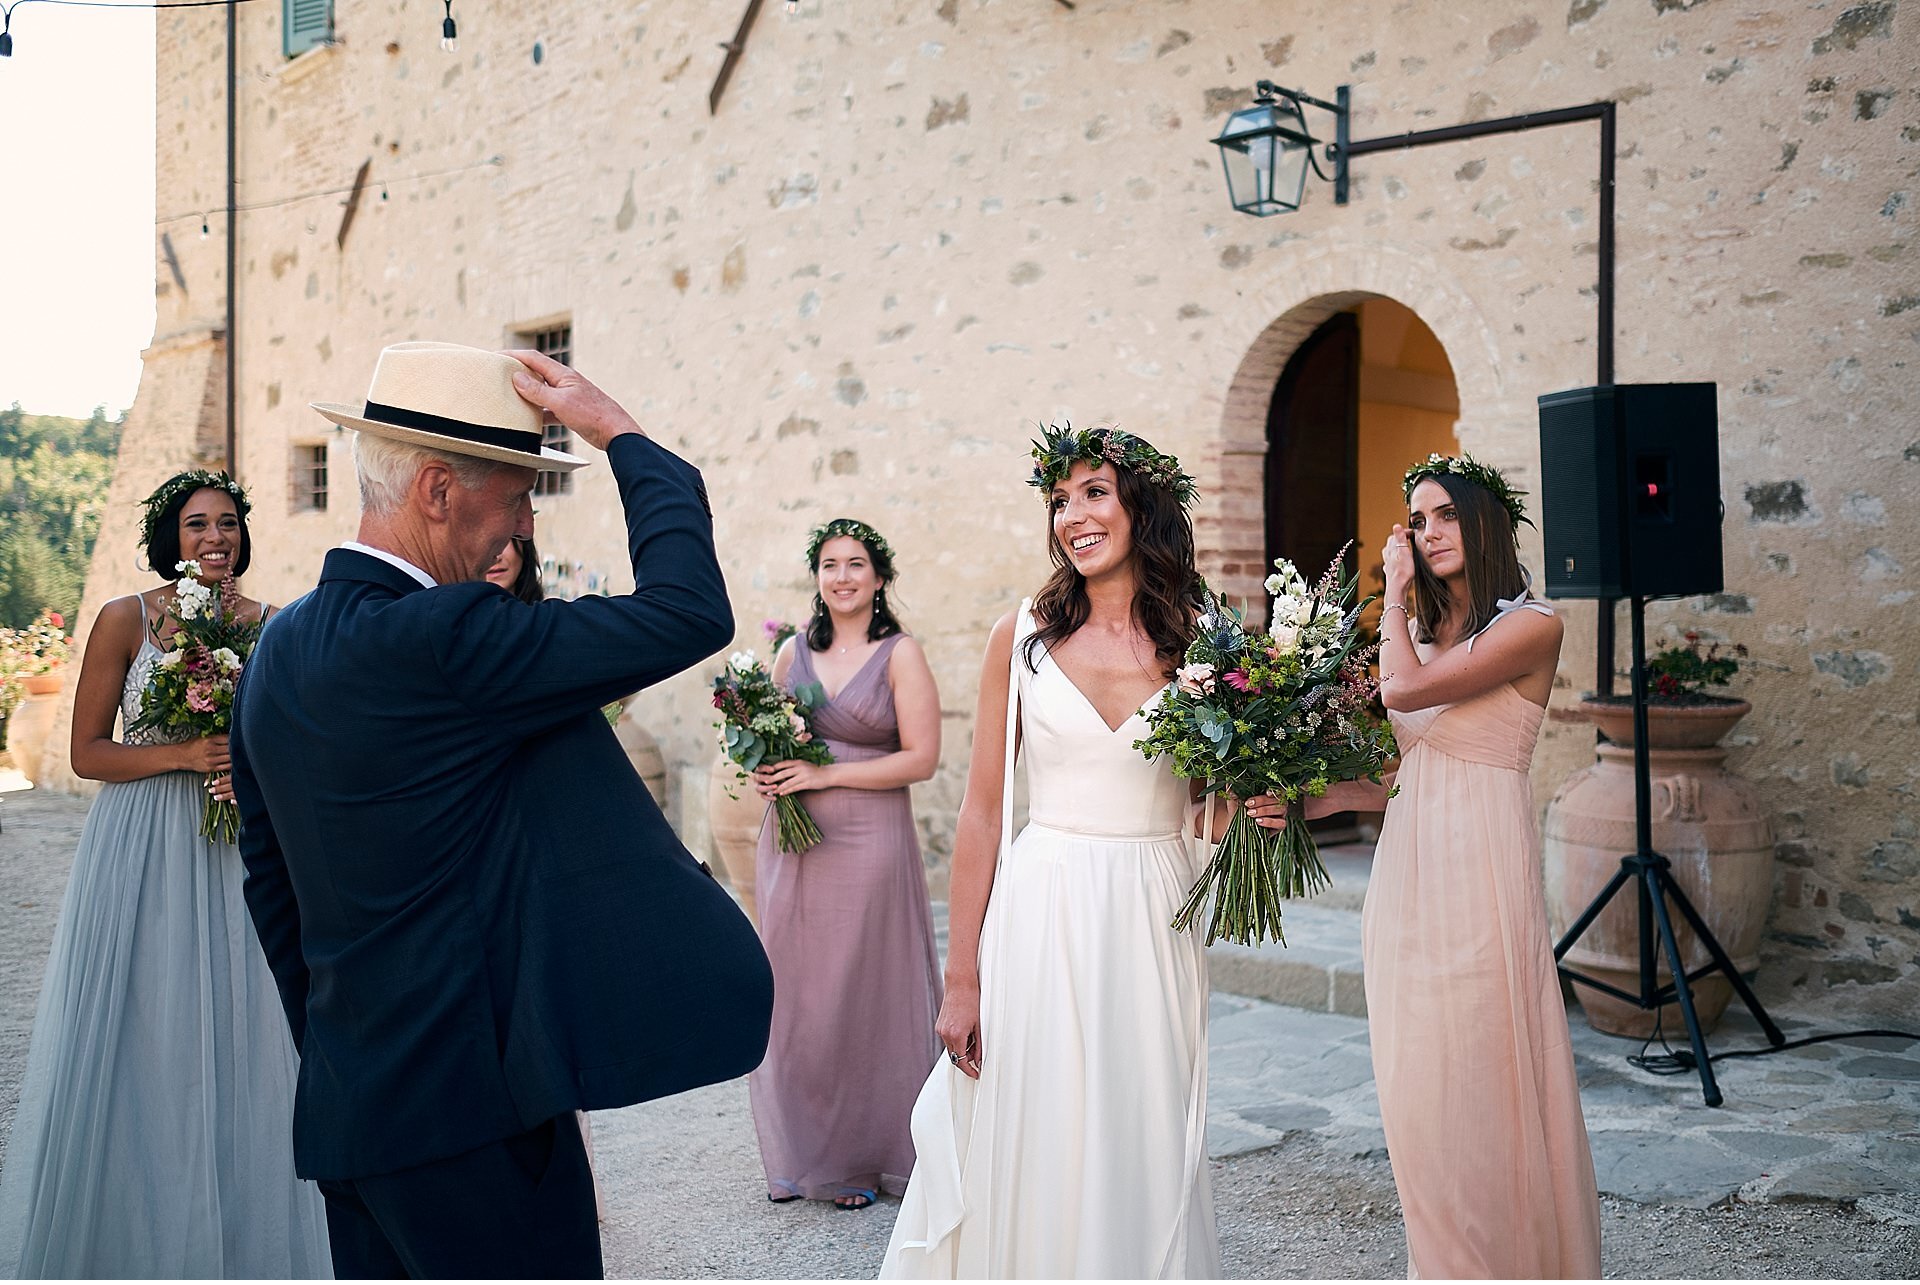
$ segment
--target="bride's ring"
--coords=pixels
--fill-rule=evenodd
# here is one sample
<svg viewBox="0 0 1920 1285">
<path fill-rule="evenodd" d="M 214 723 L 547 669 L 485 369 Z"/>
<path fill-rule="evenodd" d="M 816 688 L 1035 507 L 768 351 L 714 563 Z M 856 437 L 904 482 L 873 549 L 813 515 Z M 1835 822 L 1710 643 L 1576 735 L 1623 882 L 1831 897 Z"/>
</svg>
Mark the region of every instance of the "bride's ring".
<svg viewBox="0 0 1920 1285">
<path fill-rule="evenodd" d="M 962 1060 L 959 1055 L 949 1050 L 947 1056 L 950 1062 L 957 1067 L 961 1065 Z"/>
</svg>

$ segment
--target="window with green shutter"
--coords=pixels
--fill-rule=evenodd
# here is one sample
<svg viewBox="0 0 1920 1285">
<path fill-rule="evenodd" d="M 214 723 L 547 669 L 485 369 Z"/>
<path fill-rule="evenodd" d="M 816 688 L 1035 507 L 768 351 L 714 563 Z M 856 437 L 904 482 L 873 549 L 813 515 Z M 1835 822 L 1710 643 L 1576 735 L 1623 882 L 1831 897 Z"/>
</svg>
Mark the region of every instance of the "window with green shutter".
<svg viewBox="0 0 1920 1285">
<path fill-rule="evenodd" d="M 333 39 L 332 0 L 282 0 L 283 12 L 283 48 L 286 56 L 290 58 L 317 46 L 328 43 Z"/>
</svg>

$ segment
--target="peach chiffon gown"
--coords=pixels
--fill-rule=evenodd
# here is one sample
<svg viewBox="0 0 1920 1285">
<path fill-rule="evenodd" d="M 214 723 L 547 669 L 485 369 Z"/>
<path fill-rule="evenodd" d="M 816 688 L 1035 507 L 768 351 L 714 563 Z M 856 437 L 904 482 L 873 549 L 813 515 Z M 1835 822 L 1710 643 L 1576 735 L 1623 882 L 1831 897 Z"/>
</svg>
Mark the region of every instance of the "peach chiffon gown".
<svg viewBox="0 0 1920 1285">
<path fill-rule="evenodd" d="M 1364 974 L 1376 1081 L 1386 1141 L 1405 1219 L 1411 1278 L 1599 1278 L 1599 1214 L 1596 1185 L 1542 893 L 1535 810 L 1528 772 L 1545 710 L 1505 685 L 1461 703 L 1391 716 L 1403 755 L 1397 796 L 1388 804 L 1363 911 Z"/>
</svg>

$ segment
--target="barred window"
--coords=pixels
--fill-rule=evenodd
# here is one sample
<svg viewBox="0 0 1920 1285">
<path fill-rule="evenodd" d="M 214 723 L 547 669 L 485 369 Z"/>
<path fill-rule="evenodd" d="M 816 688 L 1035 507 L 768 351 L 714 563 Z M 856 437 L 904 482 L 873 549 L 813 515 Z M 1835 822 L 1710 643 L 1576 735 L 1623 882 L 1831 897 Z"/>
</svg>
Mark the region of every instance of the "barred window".
<svg viewBox="0 0 1920 1285">
<path fill-rule="evenodd" d="M 326 443 L 296 445 L 293 449 L 293 507 L 299 511 L 325 511 L 328 506 L 329 472 L 328 465 L 328 447 Z"/>
<path fill-rule="evenodd" d="M 522 346 L 531 348 L 563 364 L 573 365 L 572 340 L 570 321 L 562 321 L 518 332 L 517 336 Z M 571 473 L 542 471 L 537 475 L 533 495 L 545 496 L 570 494 L 573 488 Z M 572 453 L 572 432 L 565 425 L 547 424 L 543 431 L 543 446 L 563 452 Z"/>
</svg>

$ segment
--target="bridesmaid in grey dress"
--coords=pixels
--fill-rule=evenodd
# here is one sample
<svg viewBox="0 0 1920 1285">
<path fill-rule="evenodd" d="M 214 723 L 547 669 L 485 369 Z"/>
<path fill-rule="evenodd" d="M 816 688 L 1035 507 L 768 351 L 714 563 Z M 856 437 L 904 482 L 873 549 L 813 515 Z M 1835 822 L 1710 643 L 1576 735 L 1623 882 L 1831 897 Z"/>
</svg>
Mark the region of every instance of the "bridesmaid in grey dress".
<svg viewBox="0 0 1920 1285">
<path fill-rule="evenodd" d="M 834 754 L 829 766 L 786 761 L 759 770 L 755 785 L 764 798 L 800 792 L 824 839 L 803 854 L 778 851 L 772 825 L 762 830 L 757 860 L 760 931 L 774 971 L 776 996 L 769 1052 L 748 1083 L 771 1201 L 832 1200 L 841 1210 L 865 1209 L 884 1190 L 901 1192 L 914 1164 L 909 1118 L 920 1086 L 939 1055 L 932 1026 L 941 998 L 929 903 L 908 787 L 933 775 L 939 759 L 940 713 L 936 685 L 919 644 L 903 633 L 885 600 L 895 576 L 892 550 L 870 526 L 844 517 L 814 529 L 806 555 L 819 583 L 811 620 L 775 657 L 774 678 L 788 689 L 819 682 L 829 698 L 812 723 Z"/>
<path fill-rule="evenodd" d="M 225 736 L 169 743 L 148 732 L 111 740 L 116 713 L 130 722 L 167 638 L 163 610 L 176 596 L 173 584 L 107 603 L 90 633 L 75 698 L 72 759 L 77 774 L 104 782 L 79 841 L 45 972 L 22 1089 L 0 1175 L 0 1275 L 26 1277 L 324 1278 L 332 1275 L 322 1200 L 316 1188 L 294 1176 L 290 1126 L 298 1060 L 241 892 L 244 872 L 236 847 L 199 837 L 207 774 L 229 766 Z M 244 571 L 249 558 L 244 491 L 226 475 L 195 471 L 174 476 L 149 498 L 144 535 L 148 560 L 158 570 L 198 558 L 207 585 Z M 262 605 L 242 599 L 242 611 L 259 615 Z"/>
</svg>

